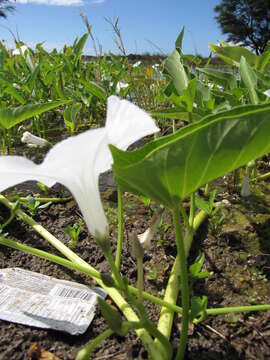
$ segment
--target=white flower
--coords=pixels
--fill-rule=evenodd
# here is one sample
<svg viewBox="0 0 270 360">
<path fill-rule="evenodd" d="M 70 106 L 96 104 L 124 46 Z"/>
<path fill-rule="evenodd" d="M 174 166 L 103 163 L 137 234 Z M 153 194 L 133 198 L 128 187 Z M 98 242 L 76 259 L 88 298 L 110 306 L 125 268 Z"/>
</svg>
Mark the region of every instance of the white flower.
<svg viewBox="0 0 270 360">
<path fill-rule="evenodd" d="M 151 66 L 153 67 L 152 68 L 156 70 L 159 68 L 159 64 L 155 64 Z"/>
<path fill-rule="evenodd" d="M 269 89 L 265 91 L 264 90 L 264 95 L 267 95 L 265 96 L 269 98 L 270 96 L 270 89 Z"/>
<path fill-rule="evenodd" d="M 22 55 L 20 54 L 24 55 L 25 51 L 29 48 L 25 45 L 21 45 L 23 46 L 20 46 L 20 48 L 17 48 L 13 50 L 12 55 Z"/>
<path fill-rule="evenodd" d="M 122 82 L 118 82 L 116 88 L 116 93 L 119 94 L 122 88 L 123 89 L 124 89 L 128 87 L 129 85 L 126 83 Z"/>
<path fill-rule="evenodd" d="M 142 62 L 141 61 L 137 61 L 137 62 L 133 64 L 133 68 L 134 66 L 135 68 L 140 66 Z"/>
<path fill-rule="evenodd" d="M 47 145 L 48 143 L 48 141 L 39 137 L 36 136 L 27 131 L 25 131 L 22 136 L 21 141 L 23 143 L 27 144 L 28 147 L 43 147 Z"/>
<path fill-rule="evenodd" d="M 71 191 L 79 206 L 89 230 L 95 237 L 101 240 L 106 237 L 108 230 L 107 220 L 105 216 L 100 198 L 98 186 L 98 180 L 99 174 L 110 169 L 112 162 L 112 157 L 107 144 L 113 144 L 121 149 L 126 150 L 128 146 L 142 137 L 153 133 L 159 131 L 151 117 L 145 112 L 133 104 L 125 100 L 121 100 L 115 96 L 108 97 L 107 116 L 105 127 L 97 129 L 93 129 L 62 141 L 57 144 L 49 151 L 44 160 L 40 165 L 36 165 L 31 161 L 19 156 L 0 156 L 0 192 L 19 183 L 29 180 L 37 180 L 50 187 L 57 182 L 61 183 Z"/>
</svg>

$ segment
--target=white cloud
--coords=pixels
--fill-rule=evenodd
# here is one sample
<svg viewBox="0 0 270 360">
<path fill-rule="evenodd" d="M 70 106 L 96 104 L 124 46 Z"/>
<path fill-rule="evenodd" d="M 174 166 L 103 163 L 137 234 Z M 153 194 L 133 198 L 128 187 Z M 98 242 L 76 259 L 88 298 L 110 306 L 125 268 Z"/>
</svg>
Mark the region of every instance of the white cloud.
<svg viewBox="0 0 270 360">
<path fill-rule="evenodd" d="M 101 4 L 105 2 L 105 0 L 94 0 L 90 2 L 93 4 Z"/>
<path fill-rule="evenodd" d="M 84 4 L 83 0 L 16 0 L 16 3 L 27 4 L 34 4 L 43 5 L 60 6 L 80 6 Z M 98 1 L 100 0 L 95 0 Z"/>
</svg>

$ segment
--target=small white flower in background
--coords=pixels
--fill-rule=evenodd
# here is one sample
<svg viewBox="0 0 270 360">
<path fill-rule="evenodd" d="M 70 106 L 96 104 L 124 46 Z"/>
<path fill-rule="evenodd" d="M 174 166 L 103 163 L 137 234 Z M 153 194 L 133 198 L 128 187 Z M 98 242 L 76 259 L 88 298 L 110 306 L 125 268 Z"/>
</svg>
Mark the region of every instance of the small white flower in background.
<svg viewBox="0 0 270 360">
<path fill-rule="evenodd" d="M 21 47 L 14 50 L 13 50 L 12 54 L 16 56 L 16 55 L 20 55 L 22 54 L 25 59 L 28 66 L 32 73 L 33 73 L 35 69 L 37 66 L 37 64 L 34 64 L 32 60 L 29 52 L 29 48 L 25 45 L 22 45 Z"/>
<path fill-rule="evenodd" d="M 157 232 L 158 226 L 160 222 L 161 216 L 161 212 L 159 211 L 153 215 L 150 226 L 144 233 L 137 235 L 137 237 L 143 249 L 149 249 L 152 240 L 156 232 Z"/>
<path fill-rule="evenodd" d="M 18 84 L 14 83 L 13 82 L 13 87 L 16 89 L 20 89 L 20 86 Z"/>
<path fill-rule="evenodd" d="M 142 62 L 141 61 L 137 61 L 137 62 L 133 64 L 133 68 L 134 66 L 135 68 L 140 66 Z"/>
<path fill-rule="evenodd" d="M 144 111 L 126 100 L 121 100 L 115 96 L 108 97 L 107 114 L 105 127 L 90 130 L 62 141 L 52 147 L 41 164 L 37 165 L 31 161 L 23 157 L 17 156 L 0 156 L 0 192 L 12 186 L 28 180 L 38 180 L 51 188 L 57 181 L 70 190 L 77 202 L 90 232 L 98 240 L 103 241 L 108 235 L 108 225 L 100 197 L 98 183 L 99 174 L 110 169 L 113 161 L 108 145 L 112 144 L 125 151 L 130 145 L 141 138 L 159 131 L 153 119 Z"/>
<path fill-rule="evenodd" d="M 26 144 L 29 147 L 37 148 L 38 147 L 46 147 L 44 146 L 48 145 L 48 141 L 39 137 L 36 136 L 27 131 L 25 131 L 22 136 L 21 141 L 21 142 Z"/>
<path fill-rule="evenodd" d="M 118 82 L 116 88 L 116 93 L 119 94 L 122 88 L 123 89 L 124 89 L 128 87 L 129 86 L 128 83 L 120 82 Z"/>
<path fill-rule="evenodd" d="M 152 68 L 156 70 L 159 68 L 159 64 L 155 64 L 151 66 L 153 67 Z"/>
<path fill-rule="evenodd" d="M 240 193 L 242 197 L 247 197 L 251 195 L 250 187 L 249 182 L 249 177 L 246 173 L 243 178 L 242 184 L 241 193 Z"/>
<path fill-rule="evenodd" d="M 269 89 L 265 91 L 264 90 L 264 95 L 268 97 L 269 99 L 270 95 L 270 89 Z"/>
<path fill-rule="evenodd" d="M 21 45 L 23 46 L 20 46 L 20 48 L 17 48 L 13 50 L 12 55 L 22 55 L 20 54 L 24 55 L 25 51 L 29 48 L 25 45 Z"/>
</svg>

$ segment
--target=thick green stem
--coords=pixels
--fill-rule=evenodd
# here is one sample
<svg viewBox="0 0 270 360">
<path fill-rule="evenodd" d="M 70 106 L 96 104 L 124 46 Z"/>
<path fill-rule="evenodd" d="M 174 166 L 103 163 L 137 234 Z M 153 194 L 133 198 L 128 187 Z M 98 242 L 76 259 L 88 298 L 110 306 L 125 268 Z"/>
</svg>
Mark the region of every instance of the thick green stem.
<svg viewBox="0 0 270 360">
<path fill-rule="evenodd" d="M 120 187 L 118 186 L 117 190 L 118 198 L 118 236 L 116 254 L 115 263 L 118 270 L 120 270 L 121 256 L 122 252 L 123 240 L 123 205 L 122 192 Z"/>
<path fill-rule="evenodd" d="M 189 293 L 188 276 L 186 260 L 184 240 L 181 227 L 181 220 L 179 214 L 179 208 L 177 207 L 172 211 L 174 228 L 178 255 L 180 261 L 179 266 L 180 273 L 181 277 L 181 296 L 183 312 L 182 315 L 182 319 L 181 334 L 180 341 L 176 357 L 176 360 L 183 360 L 187 342 L 188 335 L 189 315 Z"/>
<path fill-rule="evenodd" d="M 98 346 L 106 339 L 113 334 L 113 330 L 112 330 L 109 328 L 100 334 L 85 347 L 79 351 L 76 357 L 76 360 L 89 360 L 92 353 L 94 349 Z"/>
<path fill-rule="evenodd" d="M 16 216 L 21 219 L 28 224 L 38 233 L 66 257 L 73 262 L 80 265 L 85 266 L 89 269 L 93 270 L 93 268 L 87 263 L 66 246 L 30 217 L 21 210 L 16 210 Z M 126 317 L 130 321 L 139 321 L 137 316 L 131 307 L 124 299 L 121 295 L 117 289 L 111 288 L 106 287 L 102 281 L 97 279 L 97 283 L 102 287 L 103 287 L 108 294 L 116 304 Z M 157 350 L 151 337 L 148 332 L 143 329 L 139 329 L 135 331 L 142 341 L 148 352 L 151 358 L 159 360 L 159 359 L 163 359 L 162 355 Z M 7 200 L 3 195 L 0 195 L 0 201 L 6 206 L 11 209 L 15 206 Z"/>
<path fill-rule="evenodd" d="M 179 256 L 177 256 L 173 265 L 167 285 L 164 297 L 164 301 L 167 305 L 162 307 L 158 324 L 158 328 L 161 333 L 169 339 L 170 337 L 173 321 L 175 311 L 180 313 L 179 309 L 176 310 L 176 303 L 178 296 L 180 285 L 179 287 L 180 267 L 179 261 Z M 199 227 L 208 216 L 204 211 L 200 211 L 195 217 L 193 222 L 193 226 L 191 230 L 186 233 L 185 238 L 185 253 L 187 257 L 193 240 L 193 235 Z M 158 347 L 160 344 L 156 338 L 155 342 Z M 185 220 L 187 227 L 189 227 L 188 219 Z M 182 208 L 182 213 L 184 210 Z M 166 306 L 169 304 L 171 306 Z"/>
</svg>

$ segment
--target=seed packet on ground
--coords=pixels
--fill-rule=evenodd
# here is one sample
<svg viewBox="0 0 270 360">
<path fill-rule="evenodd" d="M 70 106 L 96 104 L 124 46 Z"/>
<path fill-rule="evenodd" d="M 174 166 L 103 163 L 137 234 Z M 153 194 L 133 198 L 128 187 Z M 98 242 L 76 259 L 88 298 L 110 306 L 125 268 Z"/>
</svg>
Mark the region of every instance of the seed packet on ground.
<svg viewBox="0 0 270 360">
<path fill-rule="evenodd" d="M 106 294 L 104 290 L 100 288 L 95 288 L 91 289 L 84 285 L 64 280 L 59 280 L 54 278 L 18 268 L 8 268 L 0 270 L 0 319 L 8 321 L 36 327 L 52 329 L 64 331 L 74 335 L 81 334 L 85 332 L 93 319 L 98 296 L 105 298 Z"/>
</svg>

